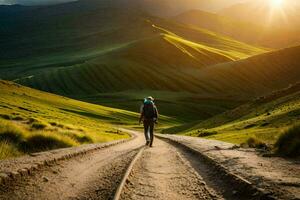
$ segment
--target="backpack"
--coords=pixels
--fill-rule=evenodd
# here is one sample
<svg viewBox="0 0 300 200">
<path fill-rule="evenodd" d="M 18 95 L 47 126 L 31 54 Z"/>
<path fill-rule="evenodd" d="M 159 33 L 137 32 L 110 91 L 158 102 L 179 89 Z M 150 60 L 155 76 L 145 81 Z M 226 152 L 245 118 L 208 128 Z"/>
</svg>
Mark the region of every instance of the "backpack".
<svg viewBox="0 0 300 200">
<path fill-rule="evenodd" d="M 156 112 L 155 107 L 153 103 L 145 103 L 143 107 L 144 117 L 146 119 L 152 119 L 156 118 Z"/>
</svg>

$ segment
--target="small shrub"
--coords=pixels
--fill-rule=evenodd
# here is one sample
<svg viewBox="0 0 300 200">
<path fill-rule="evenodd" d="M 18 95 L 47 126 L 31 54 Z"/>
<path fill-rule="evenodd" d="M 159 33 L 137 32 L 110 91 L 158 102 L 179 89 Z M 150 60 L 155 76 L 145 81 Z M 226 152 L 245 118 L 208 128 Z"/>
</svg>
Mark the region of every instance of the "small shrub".
<svg viewBox="0 0 300 200">
<path fill-rule="evenodd" d="M 57 123 L 58 122 L 50 122 L 50 125 L 53 126 L 60 128 L 65 128 L 65 125 Z"/>
<path fill-rule="evenodd" d="M 49 124 L 52 126 L 56 126 L 59 125 L 55 122 L 50 122 Z"/>
<path fill-rule="evenodd" d="M 17 121 L 21 121 L 25 119 L 24 118 L 20 116 L 14 116 L 12 119 Z"/>
<path fill-rule="evenodd" d="M 276 143 L 275 142 L 276 152 L 279 154 L 290 157 L 295 157 L 300 155 L 300 124 L 298 124 L 294 126 L 285 131 L 278 139 Z"/>
<path fill-rule="evenodd" d="M 244 129 L 248 129 L 252 128 L 256 126 L 256 124 L 248 124 L 250 125 L 246 125 L 244 128 Z"/>
<path fill-rule="evenodd" d="M 206 131 L 202 131 L 204 132 L 200 132 L 198 135 L 198 137 L 203 137 L 210 136 L 218 134 L 218 132 L 216 131 L 210 131 L 212 132 Z"/>
<path fill-rule="evenodd" d="M 85 134 L 81 133 L 71 132 L 62 132 L 60 133 L 68 136 L 76 141 L 81 144 L 84 143 L 93 143 L 93 139 L 89 136 Z"/>
<path fill-rule="evenodd" d="M 7 120 L 11 120 L 11 116 L 6 114 L 0 114 L 0 117 Z"/>
<path fill-rule="evenodd" d="M 259 126 L 264 127 L 270 125 L 270 122 L 264 122 Z"/>
<path fill-rule="evenodd" d="M 38 120 L 34 118 L 30 117 L 28 120 L 28 124 L 31 124 L 35 122 L 38 122 Z"/>
<path fill-rule="evenodd" d="M 53 149 L 69 147 L 78 145 L 75 141 L 70 138 L 66 136 L 62 136 L 57 134 L 40 132 L 41 133 L 36 133 L 26 138 L 26 142 L 23 142 L 21 146 L 24 152 L 37 152 L 49 150 Z"/>
<path fill-rule="evenodd" d="M 35 121 L 37 122 L 33 122 L 31 126 L 32 128 L 37 129 L 45 129 L 47 126 L 48 125 L 44 123 L 39 121 Z"/>
<path fill-rule="evenodd" d="M 0 123 L 0 141 L 8 141 L 14 143 L 19 143 L 23 141 L 24 139 L 25 132 L 22 129 L 11 123 Z"/>
<path fill-rule="evenodd" d="M 80 143 L 92 143 L 93 141 L 91 137 L 84 134 L 80 135 L 75 135 L 75 139 Z"/>
<path fill-rule="evenodd" d="M 266 143 L 263 142 L 255 137 L 250 137 L 246 142 L 246 145 L 247 143 L 248 147 L 253 148 L 257 148 L 261 149 L 263 148 L 267 148 L 267 147 Z"/>
</svg>

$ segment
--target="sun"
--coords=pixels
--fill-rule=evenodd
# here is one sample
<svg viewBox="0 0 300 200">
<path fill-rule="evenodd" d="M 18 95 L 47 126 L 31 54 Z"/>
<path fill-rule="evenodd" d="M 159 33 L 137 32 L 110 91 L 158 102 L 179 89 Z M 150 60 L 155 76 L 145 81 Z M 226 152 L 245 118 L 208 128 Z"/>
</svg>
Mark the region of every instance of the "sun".
<svg viewBox="0 0 300 200">
<path fill-rule="evenodd" d="M 270 3 L 271 3 L 273 7 L 281 7 L 284 1 L 285 0 L 271 0 Z"/>
</svg>

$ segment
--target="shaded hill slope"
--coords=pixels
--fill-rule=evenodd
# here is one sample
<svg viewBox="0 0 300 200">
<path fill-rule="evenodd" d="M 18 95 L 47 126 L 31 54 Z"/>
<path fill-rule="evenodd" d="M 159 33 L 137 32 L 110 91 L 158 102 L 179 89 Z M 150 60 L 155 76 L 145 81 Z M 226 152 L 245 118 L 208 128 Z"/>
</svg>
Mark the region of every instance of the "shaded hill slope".
<svg viewBox="0 0 300 200">
<path fill-rule="evenodd" d="M 168 129 L 164 132 L 173 134 L 178 133 L 221 140 L 236 143 L 244 142 L 251 136 L 268 143 L 274 143 L 277 139 L 280 133 L 288 127 L 294 124 L 300 120 L 300 84 L 298 83 L 285 89 L 274 92 L 272 94 L 258 98 L 248 103 L 204 121 L 200 122 L 196 122 L 173 128 Z"/>
<path fill-rule="evenodd" d="M 300 74 L 299 61 L 300 46 L 293 47 L 266 53 L 249 58 L 233 62 L 211 66 L 202 70 L 198 78 L 200 79 L 202 84 L 207 85 L 215 89 L 216 94 L 226 94 L 236 98 L 243 97 L 252 97 L 264 95 L 273 91 L 287 87 L 289 84 L 293 84 L 299 81 Z"/>
</svg>

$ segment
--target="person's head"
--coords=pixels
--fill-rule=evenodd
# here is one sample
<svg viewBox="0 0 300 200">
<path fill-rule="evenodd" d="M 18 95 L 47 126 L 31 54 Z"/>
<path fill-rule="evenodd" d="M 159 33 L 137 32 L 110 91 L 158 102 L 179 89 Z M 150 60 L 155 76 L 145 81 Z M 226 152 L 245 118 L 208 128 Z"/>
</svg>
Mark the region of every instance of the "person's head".
<svg viewBox="0 0 300 200">
<path fill-rule="evenodd" d="M 150 96 L 148 98 L 147 96 L 144 100 L 144 104 L 147 104 L 154 103 L 154 98 Z"/>
<path fill-rule="evenodd" d="M 148 96 L 150 97 L 147 97 L 147 100 L 154 102 L 154 98 L 152 96 Z"/>
</svg>

